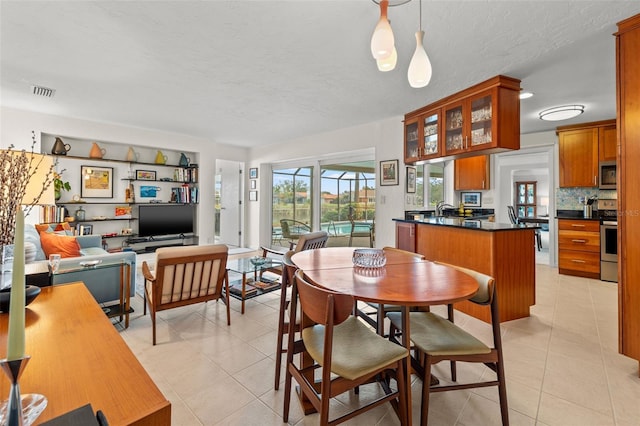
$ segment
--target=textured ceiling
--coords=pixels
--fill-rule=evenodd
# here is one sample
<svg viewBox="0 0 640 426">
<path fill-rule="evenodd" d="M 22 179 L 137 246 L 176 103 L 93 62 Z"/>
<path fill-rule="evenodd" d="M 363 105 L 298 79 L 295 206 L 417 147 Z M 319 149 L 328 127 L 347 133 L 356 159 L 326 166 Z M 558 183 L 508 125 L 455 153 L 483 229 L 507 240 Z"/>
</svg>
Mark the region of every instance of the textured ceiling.
<svg viewBox="0 0 640 426">
<path fill-rule="evenodd" d="M 423 24 L 426 48 L 433 65 L 433 77 L 427 88 L 411 89 L 405 75 L 415 44 L 414 34 L 419 24 L 419 0 L 388 9 L 399 58 L 395 71 L 379 73 L 370 54 L 369 41 L 379 13 L 372 0 L 312 1 L 4 1 L 0 2 L 0 100 L 1 106 L 192 135 L 227 144 L 246 146 L 266 145 L 299 137 L 398 116 L 500 73 L 521 79 L 523 89 L 536 93 L 533 98 L 521 101 L 521 129 L 523 133 L 554 129 L 558 124 L 537 119 L 539 109 L 570 103 L 586 104 L 587 110 L 581 117 L 560 124 L 615 118 L 615 23 L 640 12 L 639 1 L 423 1 Z M 57 90 L 52 100 L 30 95 L 30 84 L 39 84 Z"/>
</svg>

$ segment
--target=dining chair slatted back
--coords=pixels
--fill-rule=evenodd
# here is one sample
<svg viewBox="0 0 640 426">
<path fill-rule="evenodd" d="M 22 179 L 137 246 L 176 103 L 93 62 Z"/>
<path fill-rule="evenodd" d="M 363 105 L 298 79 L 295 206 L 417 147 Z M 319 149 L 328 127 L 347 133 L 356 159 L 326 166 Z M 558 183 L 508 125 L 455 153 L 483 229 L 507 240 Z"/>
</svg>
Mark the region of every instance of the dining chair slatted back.
<svg viewBox="0 0 640 426">
<path fill-rule="evenodd" d="M 148 304 L 150 311 L 152 323 L 153 344 L 156 345 L 156 313 L 161 311 L 197 303 L 222 299 L 226 306 L 227 324 L 230 325 L 230 310 L 226 294 L 228 294 L 228 283 L 226 266 L 228 255 L 228 247 L 223 244 L 217 245 L 191 246 L 161 248 L 156 251 L 155 262 L 155 271 L 151 269 L 145 260 L 142 265 L 142 270 L 145 280 L 144 303 L 144 315 Z"/>
<path fill-rule="evenodd" d="M 449 306 L 447 319 L 430 312 L 410 312 L 410 337 L 416 352 L 416 358 L 421 361 L 421 376 L 423 383 L 421 418 L 421 425 L 426 426 L 428 421 L 429 403 L 430 393 L 479 387 L 494 386 L 498 387 L 502 421 L 503 425 L 509 425 L 507 398 L 498 307 L 497 289 L 494 278 L 473 270 L 453 265 L 443 264 L 461 271 L 473 277 L 478 284 L 478 292 L 468 300 L 474 303 L 485 306 L 490 306 L 491 314 L 491 326 L 493 338 L 493 345 L 489 346 L 455 324 L 453 316 L 453 306 Z M 483 363 L 496 373 L 496 380 L 485 380 L 469 383 L 458 383 L 455 371 L 455 362 Z M 452 381 L 456 384 L 439 386 L 430 383 L 432 365 L 445 360 L 451 361 Z M 392 312 L 387 315 L 391 322 L 390 340 L 397 341 L 396 332 L 401 329 L 401 313 Z"/>
<path fill-rule="evenodd" d="M 377 334 L 351 314 L 355 300 L 352 296 L 327 290 L 306 280 L 302 270 L 298 270 L 295 274 L 290 312 L 292 316 L 290 323 L 295 322 L 296 306 L 299 300 L 301 314 L 305 318 L 301 344 L 302 360 L 311 358 L 314 364 L 310 367 L 298 366 L 294 361 L 294 351 L 289 351 L 287 355 L 283 420 L 288 423 L 291 395 L 292 379 L 296 379 L 301 391 L 320 414 L 320 426 L 338 424 L 386 402 L 395 402 L 402 426 L 407 423 L 407 387 L 405 383 L 403 363 L 408 355 L 407 349 L 388 341 Z M 367 401 L 365 405 L 329 421 L 330 399 L 347 391 L 351 391 L 381 375 L 388 379 L 395 378 L 397 382 L 397 390 L 393 390 L 390 386 L 383 386 L 383 394 L 377 398 Z M 314 373 L 316 369 L 321 369 L 321 382 L 318 389 Z M 294 338 L 292 332 L 289 336 L 289 348 L 294 346 Z"/>
<path fill-rule="evenodd" d="M 515 210 L 513 206 L 507 206 L 508 210 L 508 214 L 511 222 L 513 224 L 518 224 L 521 222 L 520 221 L 517 216 Z M 536 228 L 535 233 L 535 241 L 536 247 L 538 251 L 541 251 L 542 247 L 542 241 L 541 230 Z"/>
<path fill-rule="evenodd" d="M 297 252 L 307 250 L 325 247 L 328 240 L 328 233 L 324 231 L 319 231 L 301 235 L 294 250 L 290 250 L 282 256 L 283 267 L 282 274 L 279 317 L 278 324 L 278 329 L 274 386 L 275 390 L 279 390 L 281 364 L 282 356 L 287 350 L 287 346 L 284 346 L 284 336 L 290 332 L 296 333 L 299 332 L 299 322 L 295 323 L 291 326 L 288 321 L 286 313 L 290 303 L 288 297 L 288 289 L 293 281 L 293 275 L 297 269 L 296 265 L 291 261 L 291 256 Z"/>
</svg>

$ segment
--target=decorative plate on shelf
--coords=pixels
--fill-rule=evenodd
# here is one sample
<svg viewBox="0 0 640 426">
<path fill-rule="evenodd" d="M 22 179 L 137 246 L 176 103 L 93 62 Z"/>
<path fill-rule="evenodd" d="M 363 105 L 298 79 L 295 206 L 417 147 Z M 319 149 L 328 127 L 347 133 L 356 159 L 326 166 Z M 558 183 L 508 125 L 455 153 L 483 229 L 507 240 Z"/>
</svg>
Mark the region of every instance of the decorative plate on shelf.
<svg viewBox="0 0 640 426">
<path fill-rule="evenodd" d="M 92 217 L 92 220 L 105 220 L 108 218 L 105 216 L 96 216 Z"/>
<path fill-rule="evenodd" d="M 99 260 L 92 260 L 88 261 L 83 261 L 79 262 L 79 265 L 84 267 L 88 267 L 97 265 L 101 263 L 103 261 Z"/>
</svg>

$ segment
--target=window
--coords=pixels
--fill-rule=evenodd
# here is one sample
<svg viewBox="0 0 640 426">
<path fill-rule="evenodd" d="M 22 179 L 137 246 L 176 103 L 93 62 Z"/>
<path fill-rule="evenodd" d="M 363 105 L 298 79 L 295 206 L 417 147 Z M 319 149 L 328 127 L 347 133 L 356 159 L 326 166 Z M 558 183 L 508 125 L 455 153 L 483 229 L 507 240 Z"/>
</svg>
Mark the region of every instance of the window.
<svg viewBox="0 0 640 426">
<path fill-rule="evenodd" d="M 537 181 L 528 181 L 526 182 L 516 182 L 516 212 L 518 217 L 535 217 L 537 208 L 536 201 L 536 189 Z"/>
<path fill-rule="evenodd" d="M 274 169 L 272 173 L 273 184 L 272 197 L 272 234 L 274 242 L 281 233 L 280 219 L 292 219 L 296 221 L 304 223 L 313 229 L 312 220 L 312 203 L 313 197 L 312 190 L 313 186 L 312 183 L 313 167 L 300 167 L 298 168 Z"/>
<path fill-rule="evenodd" d="M 444 162 L 428 164 L 417 166 L 416 189 L 415 205 L 419 206 L 423 206 L 427 208 L 435 208 L 438 203 L 444 200 Z"/>
</svg>

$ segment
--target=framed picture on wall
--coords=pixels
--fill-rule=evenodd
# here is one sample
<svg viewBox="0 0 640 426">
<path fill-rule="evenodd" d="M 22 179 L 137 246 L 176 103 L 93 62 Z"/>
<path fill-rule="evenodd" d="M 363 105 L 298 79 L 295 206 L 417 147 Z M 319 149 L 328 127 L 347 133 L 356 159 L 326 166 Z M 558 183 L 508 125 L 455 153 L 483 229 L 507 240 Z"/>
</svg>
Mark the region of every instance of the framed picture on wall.
<svg viewBox="0 0 640 426">
<path fill-rule="evenodd" d="M 252 179 L 257 179 L 258 177 L 258 169 L 256 168 L 250 168 L 249 171 L 249 178 Z"/>
<path fill-rule="evenodd" d="M 250 189 L 255 190 L 257 186 L 257 181 L 255 180 L 250 180 Z"/>
<path fill-rule="evenodd" d="M 83 165 L 81 168 L 81 197 L 94 198 L 113 198 L 113 168 L 107 167 L 96 167 Z"/>
<path fill-rule="evenodd" d="M 406 167 L 406 192 L 409 193 L 415 193 L 416 191 L 416 181 L 417 171 L 416 167 L 411 166 L 407 166 L 409 167 Z"/>
<path fill-rule="evenodd" d="M 461 192 L 460 198 L 460 202 L 466 207 L 481 207 L 481 192 Z"/>
<path fill-rule="evenodd" d="M 398 174 L 398 159 L 394 160 L 388 160 L 380 162 L 380 186 L 391 185 L 399 185 Z"/>
<path fill-rule="evenodd" d="M 257 201 L 258 199 L 258 191 L 249 191 L 249 200 L 252 201 Z"/>
</svg>

